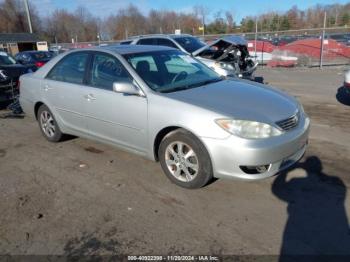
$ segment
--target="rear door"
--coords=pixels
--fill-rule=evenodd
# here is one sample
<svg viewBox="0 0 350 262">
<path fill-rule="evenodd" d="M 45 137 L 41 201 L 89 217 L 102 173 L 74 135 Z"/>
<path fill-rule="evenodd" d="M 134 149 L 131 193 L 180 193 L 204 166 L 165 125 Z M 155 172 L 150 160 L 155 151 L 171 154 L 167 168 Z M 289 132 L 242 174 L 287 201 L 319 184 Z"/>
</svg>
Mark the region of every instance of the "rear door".
<svg viewBox="0 0 350 262">
<path fill-rule="evenodd" d="M 49 108 L 54 111 L 55 117 L 60 119 L 66 127 L 83 133 L 87 132 L 84 116 L 85 114 L 85 107 L 84 109 L 85 101 L 84 94 L 86 87 L 84 84 L 85 80 L 86 70 L 90 56 L 89 52 L 76 52 L 66 56 L 56 64 L 43 81 L 42 84 L 42 93 Z"/>
<path fill-rule="evenodd" d="M 102 52 L 94 52 L 89 69 L 88 83 L 89 87 L 84 90 L 86 114 L 87 118 L 87 125 L 91 136 L 95 136 L 114 143 L 134 150 L 144 152 L 146 148 L 147 130 L 147 98 L 139 96 L 129 95 L 113 92 L 113 82 L 126 82 L 133 83 L 133 78 L 117 58 L 109 54 Z"/>
</svg>

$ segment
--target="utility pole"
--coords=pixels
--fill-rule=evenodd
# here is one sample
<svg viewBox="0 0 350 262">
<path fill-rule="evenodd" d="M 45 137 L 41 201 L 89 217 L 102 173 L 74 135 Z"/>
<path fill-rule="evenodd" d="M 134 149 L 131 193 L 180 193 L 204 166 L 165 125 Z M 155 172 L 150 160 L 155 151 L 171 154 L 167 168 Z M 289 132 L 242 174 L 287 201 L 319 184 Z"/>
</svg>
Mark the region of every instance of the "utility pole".
<svg viewBox="0 0 350 262">
<path fill-rule="evenodd" d="M 257 42 L 258 26 L 258 21 L 256 16 L 255 23 L 255 35 L 254 48 L 255 52 L 254 57 L 255 55 L 255 62 L 257 59 Z"/>
<path fill-rule="evenodd" d="M 28 0 L 24 0 L 24 3 L 27 17 L 29 28 L 30 33 L 33 33 L 31 20 L 29 8 L 28 4 Z"/>
<path fill-rule="evenodd" d="M 323 58 L 324 44 L 325 32 L 326 24 L 327 14 L 325 11 L 324 16 L 324 22 L 322 34 L 321 39 L 321 43 L 320 58 L 320 69 L 324 68 L 323 67 Z"/>
<path fill-rule="evenodd" d="M 202 29 L 203 36 L 204 38 L 205 32 L 205 20 L 204 7 L 202 11 L 203 12 L 202 15 L 202 23 L 203 31 Z"/>
<path fill-rule="evenodd" d="M 129 29 L 125 28 L 125 39 L 128 39 L 128 30 Z"/>
</svg>

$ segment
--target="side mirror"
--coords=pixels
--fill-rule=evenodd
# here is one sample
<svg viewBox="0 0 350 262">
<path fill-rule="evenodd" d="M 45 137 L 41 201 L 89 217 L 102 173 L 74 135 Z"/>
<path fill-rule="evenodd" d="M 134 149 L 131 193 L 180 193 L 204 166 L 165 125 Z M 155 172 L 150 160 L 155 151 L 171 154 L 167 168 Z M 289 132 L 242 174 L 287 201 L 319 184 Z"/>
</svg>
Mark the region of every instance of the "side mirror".
<svg viewBox="0 0 350 262">
<path fill-rule="evenodd" d="M 130 95 L 142 96 L 142 94 L 140 90 L 132 83 L 126 82 L 114 82 L 113 85 L 113 91 L 118 92 L 116 93 L 121 93 L 125 94 Z"/>
</svg>

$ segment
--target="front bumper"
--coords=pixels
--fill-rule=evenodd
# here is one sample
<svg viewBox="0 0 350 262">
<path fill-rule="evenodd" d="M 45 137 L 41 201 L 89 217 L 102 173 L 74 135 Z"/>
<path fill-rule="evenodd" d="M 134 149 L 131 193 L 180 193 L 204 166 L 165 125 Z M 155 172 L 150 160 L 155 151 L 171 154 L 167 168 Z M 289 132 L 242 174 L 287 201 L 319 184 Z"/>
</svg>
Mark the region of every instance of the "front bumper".
<svg viewBox="0 0 350 262">
<path fill-rule="evenodd" d="M 5 102 L 12 101 L 16 96 L 19 92 L 18 91 L 17 82 L 8 81 L 6 82 L 0 82 L 0 102 Z"/>
<path fill-rule="evenodd" d="M 234 136 L 230 136 L 226 139 L 201 138 L 207 149 L 211 157 L 213 168 L 214 176 L 218 178 L 237 178 L 251 180 L 261 179 L 272 176 L 294 164 L 302 157 L 306 149 L 308 138 L 310 122 L 309 118 L 301 118 L 297 127 L 279 136 L 266 139 L 254 140 L 242 139 Z M 241 166 L 264 166 L 268 166 L 267 171 L 256 174 L 250 174 L 242 170 Z"/>
</svg>

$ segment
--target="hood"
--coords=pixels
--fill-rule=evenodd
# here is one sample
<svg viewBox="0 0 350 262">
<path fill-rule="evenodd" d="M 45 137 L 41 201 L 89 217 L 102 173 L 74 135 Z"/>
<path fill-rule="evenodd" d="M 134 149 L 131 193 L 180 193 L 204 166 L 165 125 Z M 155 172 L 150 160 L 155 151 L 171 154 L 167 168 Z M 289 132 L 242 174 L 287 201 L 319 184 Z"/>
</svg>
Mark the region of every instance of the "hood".
<svg viewBox="0 0 350 262">
<path fill-rule="evenodd" d="M 231 80 L 224 80 L 219 82 L 196 88 L 170 93 L 163 94 L 167 97 L 173 99 L 222 114 L 223 116 L 246 120 L 258 121 L 268 123 L 273 123 L 287 118 L 295 114 L 298 110 L 298 102 L 292 97 L 282 92 L 266 86 L 247 81 Z"/>
<path fill-rule="evenodd" d="M 230 48 L 235 46 L 239 46 L 243 47 L 243 46 L 247 47 L 247 41 L 243 38 L 239 36 L 232 35 L 230 36 L 226 36 L 222 38 L 218 39 L 203 47 L 193 52 L 192 53 L 193 56 L 197 56 L 204 52 L 204 51 L 213 47 L 215 47 L 215 49 L 225 49 Z"/>
</svg>

